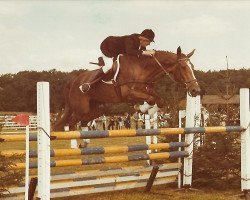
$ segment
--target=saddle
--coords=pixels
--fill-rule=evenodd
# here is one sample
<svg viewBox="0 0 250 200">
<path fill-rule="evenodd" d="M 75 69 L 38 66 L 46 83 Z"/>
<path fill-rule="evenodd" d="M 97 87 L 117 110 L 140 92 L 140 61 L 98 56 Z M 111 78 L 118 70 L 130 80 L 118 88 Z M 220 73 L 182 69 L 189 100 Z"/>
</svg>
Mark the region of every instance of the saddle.
<svg viewBox="0 0 250 200">
<path fill-rule="evenodd" d="M 106 84 L 112 84 L 114 87 L 117 95 L 121 100 L 122 98 L 121 89 L 119 85 L 118 85 L 116 81 L 117 79 L 118 74 L 120 69 L 120 64 L 118 63 L 119 59 L 119 55 L 117 58 L 113 60 L 112 68 L 111 69 L 105 76 L 101 78 L 102 82 L 104 82 Z M 105 65 L 104 61 L 103 62 Z"/>
</svg>

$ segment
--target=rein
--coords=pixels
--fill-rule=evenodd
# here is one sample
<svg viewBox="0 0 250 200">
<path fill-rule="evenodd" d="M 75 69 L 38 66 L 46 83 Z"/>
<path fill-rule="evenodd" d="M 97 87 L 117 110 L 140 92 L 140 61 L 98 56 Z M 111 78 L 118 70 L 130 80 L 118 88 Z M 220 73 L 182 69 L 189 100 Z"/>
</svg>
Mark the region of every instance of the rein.
<svg viewBox="0 0 250 200">
<path fill-rule="evenodd" d="M 169 77 L 173 82 L 177 83 L 177 81 L 173 79 L 174 78 L 170 75 L 169 71 L 168 73 L 167 71 L 155 56 L 154 55 L 152 56 L 156 62 L 162 69 L 165 73 L 165 74 L 169 76 Z M 195 82 L 193 81 L 197 82 L 197 80 L 195 79 L 193 79 L 189 81 L 183 81 L 186 86 L 190 83 Z M 177 62 L 182 61 L 185 61 L 190 59 L 188 58 L 180 58 L 182 59 L 178 59 Z M 180 68 L 179 70 L 182 75 Z M 187 90 L 189 87 L 191 86 L 187 87 Z M 177 65 L 179 63 L 175 64 Z"/>
<path fill-rule="evenodd" d="M 174 82 L 176 82 L 171 76 L 168 71 L 164 68 L 157 58 L 153 55 L 154 56 L 152 56 L 159 66 L 160 66 L 167 76 L 169 76 L 170 79 Z"/>
</svg>

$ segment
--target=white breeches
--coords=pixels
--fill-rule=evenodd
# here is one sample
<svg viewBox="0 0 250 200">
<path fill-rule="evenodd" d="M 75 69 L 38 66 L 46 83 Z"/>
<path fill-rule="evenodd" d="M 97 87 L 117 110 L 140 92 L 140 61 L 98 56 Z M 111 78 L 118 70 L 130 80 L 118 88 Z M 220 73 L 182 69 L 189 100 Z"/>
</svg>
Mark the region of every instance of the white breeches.
<svg viewBox="0 0 250 200">
<path fill-rule="evenodd" d="M 105 56 L 103 56 L 104 62 L 105 62 L 105 66 L 102 67 L 102 69 L 105 74 L 112 68 L 113 62 L 113 58 L 109 58 Z"/>
</svg>

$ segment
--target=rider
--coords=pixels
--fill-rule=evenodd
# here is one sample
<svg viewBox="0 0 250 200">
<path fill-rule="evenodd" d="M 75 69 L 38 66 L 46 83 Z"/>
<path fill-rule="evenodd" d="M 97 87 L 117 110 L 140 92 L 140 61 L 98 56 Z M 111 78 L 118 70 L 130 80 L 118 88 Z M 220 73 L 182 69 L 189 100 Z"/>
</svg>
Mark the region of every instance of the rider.
<svg viewBox="0 0 250 200">
<path fill-rule="evenodd" d="M 99 62 L 98 65 L 102 67 L 92 78 L 92 82 L 93 82 L 104 75 L 105 74 L 112 68 L 113 61 L 115 61 L 120 54 L 126 54 L 139 57 L 143 55 L 147 56 L 151 56 L 154 55 L 155 51 L 153 50 L 146 50 L 146 47 L 152 42 L 154 42 L 154 38 L 155 36 L 154 32 L 150 29 L 146 29 L 141 32 L 141 34 L 134 34 L 122 36 L 110 36 L 108 37 L 101 43 L 100 48 L 102 52 L 106 57 L 104 57 L 105 61 L 104 63 L 104 60 L 99 58 Z M 80 89 L 82 91 L 84 90 L 83 85 L 82 85 Z"/>
</svg>

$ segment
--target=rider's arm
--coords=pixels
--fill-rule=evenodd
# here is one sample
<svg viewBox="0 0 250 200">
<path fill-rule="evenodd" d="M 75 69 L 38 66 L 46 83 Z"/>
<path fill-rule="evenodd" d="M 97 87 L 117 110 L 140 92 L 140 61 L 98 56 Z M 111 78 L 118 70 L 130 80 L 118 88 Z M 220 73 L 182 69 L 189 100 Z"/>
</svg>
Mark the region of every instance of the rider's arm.
<svg viewBox="0 0 250 200">
<path fill-rule="evenodd" d="M 126 54 L 137 56 L 143 55 L 142 54 L 143 51 L 139 49 L 138 45 L 137 45 L 135 40 L 131 38 L 127 38 L 125 41 L 125 48 Z"/>
</svg>

